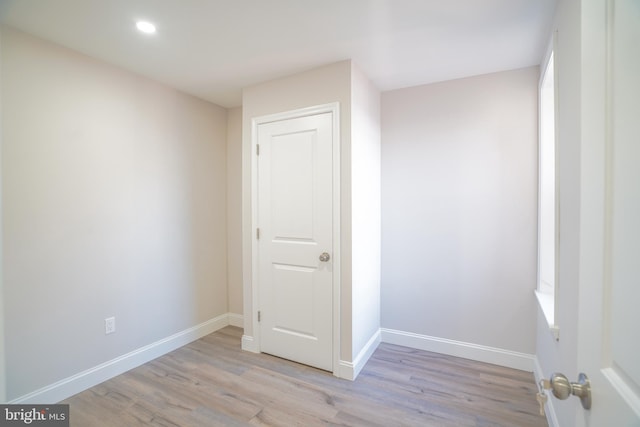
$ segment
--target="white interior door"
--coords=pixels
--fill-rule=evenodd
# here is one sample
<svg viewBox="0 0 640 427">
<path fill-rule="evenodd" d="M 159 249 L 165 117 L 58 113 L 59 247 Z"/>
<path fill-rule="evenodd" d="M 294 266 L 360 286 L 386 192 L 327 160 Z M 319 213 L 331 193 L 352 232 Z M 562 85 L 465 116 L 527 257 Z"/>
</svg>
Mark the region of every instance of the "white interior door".
<svg viewBox="0 0 640 427">
<path fill-rule="evenodd" d="M 257 129 L 259 150 L 258 159 L 258 270 L 260 351 L 326 370 L 333 371 L 333 281 L 332 277 L 333 253 L 333 175 L 332 160 L 333 132 L 332 113 L 324 113 L 260 124 Z"/>
<path fill-rule="evenodd" d="M 600 45 L 604 56 L 597 62 L 608 66 L 603 67 L 598 81 L 583 83 L 586 97 L 583 101 L 586 113 L 583 119 L 587 129 L 595 130 L 582 135 L 586 142 L 583 154 L 583 192 L 581 241 L 581 280 L 579 314 L 579 368 L 590 377 L 593 401 L 591 410 L 582 412 L 578 420 L 588 426 L 640 426 L 640 124 L 640 0 L 598 0 L 584 3 L 585 16 L 592 19 L 594 48 Z"/>
</svg>

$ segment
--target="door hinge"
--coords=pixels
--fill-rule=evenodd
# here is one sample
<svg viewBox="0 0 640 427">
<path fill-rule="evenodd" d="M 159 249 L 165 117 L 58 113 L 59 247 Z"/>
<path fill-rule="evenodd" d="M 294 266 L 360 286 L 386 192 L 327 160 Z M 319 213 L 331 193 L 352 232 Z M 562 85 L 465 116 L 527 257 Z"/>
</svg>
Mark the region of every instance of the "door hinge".
<svg viewBox="0 0 640 427">
<path fill-rule="evenodd" d="M 260 239 L 260 230 L 258 227 L 256 230 L 256 238 L 259 239 Z"/>
<path fill-rule="evenodd" d="M 260 151 L 259 144 L 256 144 L 256 155 L 258 155 L 259 157 Z"/>
<path fill-rule="evenodd" d="M 257 314 L 257 318 L 259 323 L 261 320 L 261 311 L 258 311 Z"/>
</svg>

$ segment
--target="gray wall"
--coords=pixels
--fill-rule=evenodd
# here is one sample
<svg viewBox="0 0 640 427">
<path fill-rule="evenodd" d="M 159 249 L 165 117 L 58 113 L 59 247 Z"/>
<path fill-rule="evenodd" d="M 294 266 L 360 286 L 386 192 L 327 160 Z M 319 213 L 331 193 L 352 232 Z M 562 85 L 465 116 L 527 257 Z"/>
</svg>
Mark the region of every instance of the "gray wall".
<svg viewBox="0 0 640 427">
<path fill-rule="evenodd" d="M 227 130 L 227 196 L 226 200 L 227 208 L 227 261 L 228 297 L 228 310 L 230 314 L 237 315 L 238 321 L 243 312 L 242 254 L 242 107 L 228 109 Z"/>
<path fill-rule="evenodd" d="M 201 323 L 227 312 L 226 248 L 226 110 L 52 44 L 3 27 L 2 32 L 2 192 L 3 268 L 7 377 L 7 396 L 10 400 Z M 116 316 L 116 334 L 104 334 L 104 318 Z"/>
<path fill-rule="evenodd" d="M 382 298 L 381 321 L 384 328 L 530 354 L 535 352 L 536 306 L 534 292 L 536 286 L 537 234 L 537 95 L 538 67 L 523 69 L 386 92 L 382 96 Z"/>
</svg>

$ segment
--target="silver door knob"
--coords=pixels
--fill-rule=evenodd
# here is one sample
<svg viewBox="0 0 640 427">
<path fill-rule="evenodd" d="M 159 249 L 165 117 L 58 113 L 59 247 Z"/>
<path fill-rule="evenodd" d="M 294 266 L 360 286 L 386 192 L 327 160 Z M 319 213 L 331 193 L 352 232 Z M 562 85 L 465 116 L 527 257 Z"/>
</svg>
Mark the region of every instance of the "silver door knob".
<svg viewBox="0 0 640 427">
<path fill-rule="evenodd" d="M 553 395 L 560 400 L 564 400 L 573 395 L 579 398 L 584 409 L 591 409 L 591 393 L 590 382 L 586 374 L 580 372 L 578 382 L 570 382 L 566 376 L 560 373 L 553 373 L 549 381 L 545 380 L 541 381 L 543 388 L 551 390 Z"/>
<path fill-rule="evenodd" d="M 324 252 L 319 256 L 319 260 L 322 262 L 328 262 L 330 260 L 330 256 L 329 253 L 325 252 Z"/>
</svg>

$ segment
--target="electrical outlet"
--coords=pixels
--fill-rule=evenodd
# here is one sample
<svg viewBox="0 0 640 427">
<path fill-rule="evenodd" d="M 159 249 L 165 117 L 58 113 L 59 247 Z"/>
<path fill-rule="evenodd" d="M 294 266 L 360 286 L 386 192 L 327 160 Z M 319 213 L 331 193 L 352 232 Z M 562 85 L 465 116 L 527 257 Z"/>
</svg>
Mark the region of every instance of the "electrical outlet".
<svg viewBox="0 0 640 427">
<path fill-rule="evenodd" d="M 105 334 L 110 334 L 115 332 L 115 317 L 105 318 Z"/>
</svg>

